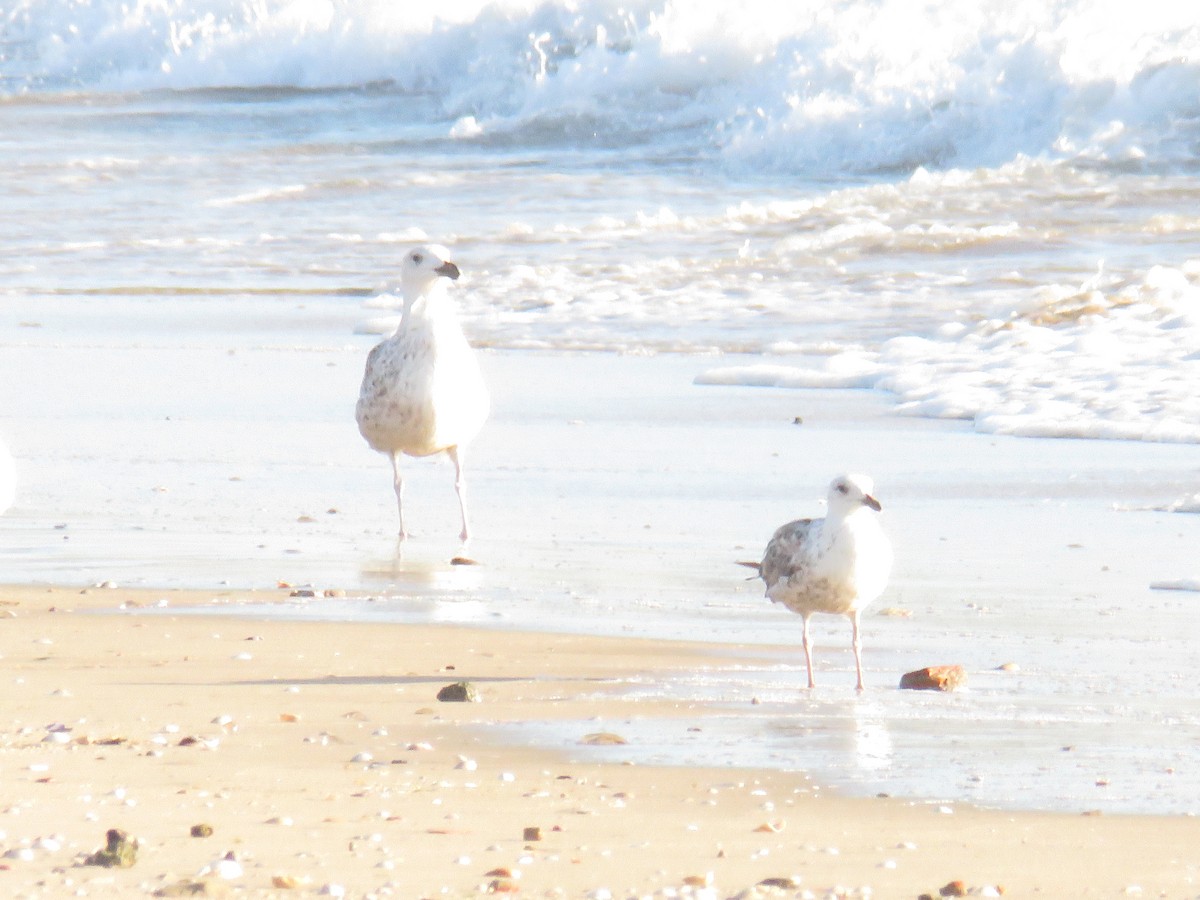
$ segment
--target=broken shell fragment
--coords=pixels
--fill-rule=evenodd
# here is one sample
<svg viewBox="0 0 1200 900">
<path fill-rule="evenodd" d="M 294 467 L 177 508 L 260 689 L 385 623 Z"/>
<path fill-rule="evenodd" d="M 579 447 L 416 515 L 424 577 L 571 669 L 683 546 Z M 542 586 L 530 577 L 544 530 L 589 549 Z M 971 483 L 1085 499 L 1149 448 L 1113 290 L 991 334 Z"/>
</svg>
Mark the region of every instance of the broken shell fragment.
<svg viewBox="0 0 1200 900">
<path fill-rule="evenodd" d="M 624 745 L 628 743 L 626 739 L 614 733 L 608 732 L 597 732 L 584 735 L 580 740 L 581 744 L 594 746 L 613 745 Z"/>
<path fill-rule="evenodd" d="M 783 820 L 767 821 L 754 829 L 755 832 L 776 833 L 782 832 L 786 827 L 786 822 Z"/>
</svg>

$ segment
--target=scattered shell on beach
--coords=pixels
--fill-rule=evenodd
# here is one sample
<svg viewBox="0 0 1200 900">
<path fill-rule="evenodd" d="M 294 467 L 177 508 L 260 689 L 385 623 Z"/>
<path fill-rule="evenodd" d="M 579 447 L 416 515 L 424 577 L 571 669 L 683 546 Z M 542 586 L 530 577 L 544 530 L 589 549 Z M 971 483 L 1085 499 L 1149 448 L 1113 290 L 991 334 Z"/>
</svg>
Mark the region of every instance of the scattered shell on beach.
<svg viewBox="0 0 1200 900">
<path fill-rule="evenodd" d="M 784 877 L 771 877 L 760 880 L 756 885 L 762 887 L 779 888 L 788 890 L 793 889 L 797 889 L 801 886 L 798 878 L 794 876 L 786 876 Z"/>
<path fill-rule="evenodd" d="M 579 742 L 584 745 L 600 746 L 609 745 L 623 745 L 628 744 L 627 740 L 619 735 L 609 732 L 595 732 L 584 735 Z"/>
<path fill-rule="evenodd" d="M 786 822 L 782 819 L 778 820 L 765 822 L 754 829 L 755 832 L 770 833 L 781 833 L 786 827 Z"/>
<path fill-rule="evenodd" d="M 214 830 L 212 826 L 206 823 L 198 823 L 190 827 L 190 836 L 196 838 L 204 838 L 212 836 Z"/>
<path fill-rule="evenodd" d="M 532 842 L 541 841 L 543 837 L 541 828 L 536 826 L 524 827 L 523 834 L 523 842 Z"/>
<path fill-rule="evenodd" d="M 230 851 L 204 867 L 199 873 L 200 877 L 211 876 L 228 880 L 234 880 L 242 877 L 244 873 L 242 865 L 236 858 L 234 853 Z"/>
<path fill-rule="evenodd" d="M 288 874 L 277 874 L 272 877 L 272 886 L 278 889 L 291 890 L 301 889 L 311 885 L 311 880 L 305 877 L 296 876 Z"/>
</svg>

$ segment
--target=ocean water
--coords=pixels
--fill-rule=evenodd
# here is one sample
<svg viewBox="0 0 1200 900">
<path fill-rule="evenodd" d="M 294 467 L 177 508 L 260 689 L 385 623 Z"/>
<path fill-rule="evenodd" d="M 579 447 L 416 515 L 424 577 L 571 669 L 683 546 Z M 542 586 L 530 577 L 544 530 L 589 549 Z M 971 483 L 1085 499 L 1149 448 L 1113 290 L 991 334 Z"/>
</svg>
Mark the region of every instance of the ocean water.
<svg viewBox="0 0 1200 900">
<path fill-rule="evenodd" d="M 876 618 L 876 686 L 943 647 L 974 665 L 978 693 L 949 705 L 823 695 L 785 704 L 799 671 L 777 656 L 720 694 L 701 676 L 668 689 L 735 703 L 754 693 L 783 704 L 750 721 L 773 736 L 754 760 L 729 726 L 729 760 L 797 763 L 787 748 L 804 740 L 803 764 L 842 784 L 1003 803 L 1015 784 L 1050 782 L 1035 804 L 1190 812 L 1200 784 L 1193 748 L 1200 724 L 1182 674 L 1196 665 L 1184 635 L 1193 627 L 1200 402 L 1200 25 L 1180 3 L 976 3 L 827 0 L 797 3 L 448 2 L 417 10 L 376 0 L 15 1 L 0 12 L 0 431 L 17 463 L 17 492 L 0 526 L 9 580 L 265 586 L 279 580 L 351 586 L 372 599 L 298 614 L 399 616 L 680 637 L 711 633 L 756 644 L 779 641 L 781 624 L 728 569 L 787 518 L 812 513 L 833 470 L 858 466 L 876 475 L 900 552 L 892 602 L 920 605 L 912 624 Z M 447 244 L 464 273 L 454 292 L 469 338 L 483 350 L 498 409 L 468 464 L 485 567 L 464 571 L 443 564 L 454 550 L 432 538 L 399 557 L 391 544 L 386 465 L 359 442 L 350 416 L 365 349 L 396 321 L 395 260 L 411 243 Z M 449 534 L 448 473 L 430 464 L 413 478 L 412 501 L 432 535 Z M 1154 657 L 1165 670 L 1121 704 L 1108 697 L 1114 673 Z M 900 765 L 950 741 L 959 761 L 942 779 Z M 1022 708 L 1044 753 L 1033 770 L 1005 725 Z M 1045 680 L 979 675 L 1015 657 Z M 1068 778 L 1054 763 L 1066 745 L 1091 748 Z M 985 708 L 988 726 L 963 736 L 954 723 Z M 880 766 L 880 733 L 897 745 Z M 809 735 L 796 719 L 832 724 Z"/>
<path fill-rule="evenodd" d="M 472 339 L 490 347 L 745 351 L 765 355 L 780 368 L 720 376 L 781 384 L 871 386 L 894 393 L 900 413 L 968 419 L 982 432 L 1198 442 L 1200 435 L 1196 149 L 1200 146 L 1200 27 L 1178 3 L 931 3 L 916 11 L 900 0 L 757 3 L 457 2 L 418 12 L 382 2 L 20 0 L 0 17 L 1 297 L 33 309 L 46 299 L 136 297 L 182 306 L 253 295 L 339 306 L 387 288 L 397 254 L 416 237 L 450 244 L 472 278 L 461 302 Z"/>
</svg>

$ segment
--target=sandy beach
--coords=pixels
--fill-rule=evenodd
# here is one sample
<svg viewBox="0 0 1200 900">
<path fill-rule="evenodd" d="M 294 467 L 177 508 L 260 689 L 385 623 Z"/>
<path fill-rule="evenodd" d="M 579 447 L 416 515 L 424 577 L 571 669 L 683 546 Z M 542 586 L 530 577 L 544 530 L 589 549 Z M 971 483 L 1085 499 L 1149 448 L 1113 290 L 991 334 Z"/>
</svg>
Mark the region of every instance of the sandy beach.
<svg viewBox="0 0 1200 900">
<path fill-rule="evenodd" d="M 468 897 L 490 892 L 535 897 L 919 897 L 957 881 L 977 892 L 1021 897 L 1194 896 L 1200 891 L 1195 853 L 1200 826 L 1193 818 L 980 811 L 965 805 L 827 796 L 800 774 L 737 768 L 668 768 L 625 764 L 626 745 L 613 744 L 610 761 L 580 761 L 579 753 L 590 734 L 618 734 L 635 711 L 623 694 L 629 682 L 702 666 L 736 665 L 748 648 L 425 626 L 286 621 L 170 612 L 214 599 L 211 592 L 29 587 L 3 589 L 4 669 L 8 701 L 0 736 L 6 775 L 0 881 L 12 897 L 175 895 Z M 531 717 L 569 719 L 577 726 L 577 749 L 535 750 L 486 739 L 488 726 Z M 136 862 L 126 869 L 81 865 L 116 827 L 138 841 Z M 703 705 L 637 704 L 636 714 L 681 718 L 703 733 L 706 711 Z M 479 687 L 478 703 L 439 702 L 442 685 L 467 680 Z M 282 589 L 221 595 L 230 605 L 286 598 Z M 230 879 L 198 874 L 230 852 L 242 871 Z M 210 826 L 210 836 L 191 836 L 194 826 Z"/>
<path fill-rule="evenodd" d="M 800 896 L 1200 897 L 1200 651 L 1200 355 L 1195 69 L 1200 33 L 1185 5 L 1117 12 L 1088 0 L 1038 4 L 825 0 L 803 6 L 481 0 L 417 9 L 361 0 L 333 4 L 198 0 L 151 4 L 26 0 L 0 21 L 0 335 L 0 442 L 14 458 L 15 493 L 0 485 L 0 677 L 9 685 L 0 726 L 0 895 L 17 897 L 191 895 L 452 898 L 495 893 L 602 900 Z M 406 461 L 403 547 L 389 463 L 362 440 L 354 416 L 367 353 L 398 316 L 397 262 L 416 243 L 446 244 L 460 273 L 451 295 L 491 394 L 491 417 L 464 454 L 474 536 L 464 549 L 452 468 L 443 457 Z M 844 619 L 814 620 L 816 687 L 808 690 L 797 616 L 768 602 L 749 570 L 781 523 L 821 515 L 829 483 L 842 472 L 870 475 L 896 559 L 885 591 L 862 617 L 862 693 Z M 906 671 L 959 664 L 967 682 L 953 693 L 897 689 Z M 437 691 L 467 679 L 481 702 L 440 702 Z"/>
</svg>

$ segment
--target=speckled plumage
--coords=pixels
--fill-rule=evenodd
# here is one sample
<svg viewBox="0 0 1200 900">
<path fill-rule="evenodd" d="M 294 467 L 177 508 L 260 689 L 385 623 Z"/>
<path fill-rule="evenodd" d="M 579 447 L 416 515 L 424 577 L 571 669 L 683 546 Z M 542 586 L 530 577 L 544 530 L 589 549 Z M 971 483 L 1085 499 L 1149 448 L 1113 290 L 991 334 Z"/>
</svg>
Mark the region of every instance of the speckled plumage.
<svg viewBox="0 0 1200 900">
<path fill-rule="evenodd" d="M 376 346 L 368 355 L 356 410 L 359 431 L 371 447 L 390 456 L 402 538 L 407 537 L 404 521 L 399 456 L 423 457 L 445 451 L 454 463 L 462 523 L 461 540 L 469 538 L 462 459 L 464 446 L 478 434 L 489 412 L 489 396 L 474 353 L 462 332 L 446 293 L 443 278 L 458 279 L 458 268 L 446 259 L 447 252 L 441 247 L 417 247 L 405 254 L 400 275 L 405 308 L 396 332 Z"/>
<path fill-rule="evenodd" d="M 865 475 L 845 475 L 834 479 L 829 488 L 827 517 L 817 519 L 800 519 L 778 527 L 767 547 L 760 565 L 760 574 L 766 585 L 766 597 L 803 616 L 803 639 L 809 686 L 814 686 L 808 619 L 814 613 L 842 614 L 851 619 L 858 689 L 863 690 L 859 612 L 884 591 L 892 562 L 891 546 L 878 521 L 879 504 L 872 495 L 873 482 Z"/>
</svg>

